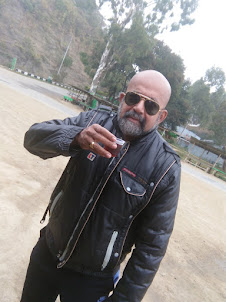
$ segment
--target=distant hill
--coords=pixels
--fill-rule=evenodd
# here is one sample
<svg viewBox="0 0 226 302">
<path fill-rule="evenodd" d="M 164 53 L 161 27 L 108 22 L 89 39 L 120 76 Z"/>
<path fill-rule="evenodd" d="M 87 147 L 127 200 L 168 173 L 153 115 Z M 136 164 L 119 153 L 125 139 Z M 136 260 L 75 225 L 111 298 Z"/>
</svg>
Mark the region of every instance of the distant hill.
<svg viewBox="0 0 226 302">
<path fill-rule="evenodd" d="M 46 78 L 51 75 L 56 80 L 84 88 L 92 81 L 84 71 L 84 67 L 80 59 L 80 52 L 88 52 L 92 50 L 94 41 L 103 39 L 101 30 L 102 24 L 102 18 L 92 0 L 4 0 L 0 0 L 0 65 L 11 67 L 12 58 L 17 58 L 16 67 Z M 72 36 L 72 41 L 65 61 L 59 76 L 56 75 L 65 52 Z"/>
</svg>

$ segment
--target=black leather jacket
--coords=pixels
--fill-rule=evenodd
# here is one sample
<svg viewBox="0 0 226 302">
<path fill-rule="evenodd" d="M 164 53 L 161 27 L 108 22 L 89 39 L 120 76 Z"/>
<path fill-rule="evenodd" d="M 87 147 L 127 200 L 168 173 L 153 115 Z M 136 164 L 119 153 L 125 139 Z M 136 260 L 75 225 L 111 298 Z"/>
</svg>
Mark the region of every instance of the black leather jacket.
<svg viewBox="0 0 226 302">
<path fill-rule="evenodd" d="M 132 254 L 124 271 L 123 276 L 116 287 L 112 296 L 106 301 L 129 302 L 136 302 L 141 301 L 154 276 L 165 253 L 173 227 L 179 192 L 180 174 L 180 165 L 179 158 L 175 153 L 155 130 L 139 139 L 126 143 L 116 158 L 110 159 L 103 158 L 88 150 L 76 149 L 70 149 L 70 145 L 75 136 L 88 125 L 98 123 L 117 136 L 121 136 L 114 112 L 99 109 L 80 114 L 78 117 L 68 118 L 64 120 L 54 120 L 33 125 L 25 135 L 25 146 L 28 151 L 45 159 L 60 155 L 71 156 L 69 162 L 52 194 L 48 208 L 50 215 L 49 222 L 46 228 L 46 236 L 48 247 L 53 255 L 58 261 L 58 268 L 67 267 L 86 274 L 101 276 L 113 276 L 126 255 L 133 249 Z"/>
</svg>

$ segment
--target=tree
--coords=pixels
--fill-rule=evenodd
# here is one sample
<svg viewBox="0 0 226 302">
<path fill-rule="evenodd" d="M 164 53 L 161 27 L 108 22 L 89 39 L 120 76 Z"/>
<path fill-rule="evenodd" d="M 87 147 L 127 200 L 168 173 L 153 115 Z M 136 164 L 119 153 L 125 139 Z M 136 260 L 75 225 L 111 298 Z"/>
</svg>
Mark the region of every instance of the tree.
<svg viewBox="0 0 226 302">
<path fill-rule="evenodd" d="M 210 86 L 206 85 L 202 77 L 201 79 L 195 82 L 190 88 L 189 92 L 189 96 L 192 120 L 192 123 L 197 124 L 201 124 L 201 126 L 208 126 L 209 123 L 210 125 L 211 119 L 211 115 L 214 111 L 214 107 L 211 101 Z"/>
<path fill-rule="evenodd" d="M 135 74 L 134 70 L 133 65 L 137 66 L 141 58 L 147 57 L 150 53 L 152 48 L 152 44 L 146 31 L 143 22 L 142 16 L 139 12 L 135 14 L 131 27 L 122 31 L 120 29 L 118 25 L 115 25 L 114 30 L 114 35 L 112 35 L 112 40 L 113 44 L 111 52 L 114 52 L 114 58 L 115 62 L 110 67 L 106 75 L 102 81 L 102 86 L 108 88 L 108 93 L 110 98 L 115 96 L 119 92 L 124 90 L 128 80 Z M 148 65 L 146 63 L 146 70 Z"/>
<path fill-rule="evenodd" d="M 71 67 L 73 63 L 73 59 L 69 56 L 66 56 L 63 62 L 63 65 L 66 67 L 70 68 Z"/>
<path fill-rule="evenodd" d="M 173 53 L 171 49 L 161 41 L 157 41 L 150 54 L 150 63 L 149 68 L 154 69 L 159 71 L 168 79 L 172 89 L 172 93 L 169 104 L 167 105 L 167 109 L 169 114 L 166 120 L 167 126 L 174 129 L 179 125 L 184 125 L 187 121 L 189 117 L 189 110 L 190 108 L 188 98 L 188 91 L 190 86 L 190 82 L 184 80 L 184 72 L 185 68 L 181 57 Z"/>
<path fill-rule="evenodd" d="M 142 15 L 144 27 L 151 39 L 158 33 L 168 29 L 172 31 L 177 30 L 182 26 L 193 23 L 195 21 L 190 17 L 197 7 L 198 0 L 157 0 L 153 1 L 137 0 L 99 0 L 99 7 L 102 7 L 106 3 L 110 4 L 112 12 L 111 24 L 105 49 L 101 57 L 99 65 L 97 69 L 91 85 L 90 92 L 94 94 L 106 71 L 112 68 L 117 62 L 117 55 L 115 58 L 114 48 L 114 29 L 116 24 L 122 33 L 128 28 L 136 14 L 139 13 Z M 179 18 L 175 17 L 179 14 Z"/>
<path fill-rule="evenodd" d="M 210 127 L 210 129 L 214 132 L 215 136 L 214 137 L 214 141 L 218 144 L 222 146 L 225 146 L 226 144 L 226 101 L 223 101 L 218 110 L 217 109 L 213 115 L 212 121 Z"/>
<path fill-rule="evenodd" d="M 91 55 L 86 53 L 87 52 L 80 52 L 80 58 L 85 67 L 85 72 L 92 78 L 93 78 L 99 65 L 100 60 L 101 58 L 101 54 L 103 53 L 106 44 L 105 41 L 95 40 Z M 105 40 L 105 37 L 104 38 Z"/>
<path fill-rule="evenodd" d="M 212 88 L 216 91 L 221 88 L 224 87 L 225 81 L 225 75 L 222 69 L 218 67 L 213 67 L 209 69 L 206 72 L 204 79 L 205 83 L 211 88 Z"/>
<path fill-rule="evenodd" d="M 97 7 L 96 2 L 95 0 L 74 0 L 76 4 L 76 6 L 80 8 L 85 11 L 91 12 L 92 11 L 96 11 Z"/>
<path fill-rule="evenodd" d="M 218 110 L 223 101 L 226 100 L 226 95 L 224 87 L 225 81 L 225 74 L 221 68 L 215 67 L 209 68 L 206 72 L 204 79 L 205 83 L 209 86 L 211 91 L 212 91 L 211 96 L 211 101 L 215 109 Z"/>
</svg>

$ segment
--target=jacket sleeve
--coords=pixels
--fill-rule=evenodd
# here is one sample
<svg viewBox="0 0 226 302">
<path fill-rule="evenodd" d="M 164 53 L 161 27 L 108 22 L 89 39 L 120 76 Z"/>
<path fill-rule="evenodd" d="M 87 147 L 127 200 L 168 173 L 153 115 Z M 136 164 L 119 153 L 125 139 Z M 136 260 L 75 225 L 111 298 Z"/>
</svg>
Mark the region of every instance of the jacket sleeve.
<svg viewBox="0 0 226 302">
<path fill-rule="evenodd" d="M 115 289 L 112 296 L 105 301 L 122 302 L 140 302 L 143 298 L 155 275 L 166 250 L 170 236 L 172 232 L 173 228 L 179 193 L 180 179 L 180 166 L 175 164 L 176 168 L 166 183 L 162 180 L 161 190 L 158 191 L 149 204 L 140 214 L 140 225 L 137 238 L 135 243 L 135 247 L 123 273 L 123 275 Z"/>
<path fill-rule="evenodd" d="M 31 126 L 29 130 L 25 134 L 24 143 L 24 147 L 31 153 L 40 157 L 44 159 L 55 157 L 60 155 L 67 156 L 73 156 L 76 151 L 70 150 L 70 145 L 76 135 L 84 129 L 86 124 L 91 117 L 89 117 L 93 114 L 93 110 L 88 112 L 81 112 L 78 116 L 64 119 L 65 120 L 53 120 L 35 124 Z"/>
</svg>

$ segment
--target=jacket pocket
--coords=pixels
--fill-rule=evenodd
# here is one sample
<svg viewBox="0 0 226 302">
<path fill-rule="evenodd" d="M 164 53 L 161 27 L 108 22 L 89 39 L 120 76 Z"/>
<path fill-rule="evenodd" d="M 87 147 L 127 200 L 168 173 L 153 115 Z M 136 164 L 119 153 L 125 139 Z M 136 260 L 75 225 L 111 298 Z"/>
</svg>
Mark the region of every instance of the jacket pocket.
<svg viewBox="0 0 226 302">
<path fill-rule="evenodd" d="M 120 177 L 123 188 L 126 192 L 127 193 L 131 195 L 138 196 L 143 196 L 146 192 L 146 190 L 143 185 L 138 182 L 134 179 L 133 179 L 126 174 L 121 171 L 120 172 Z"/>
<path fill-rule="evenodd" d="M 106 252 L 102 265 L 101 270 L 103 271 L 107 266 L 110 260 L 112 253 L 114 245 L 118 235 L 118 232 L 116 231 L 114 231 L 112 235 L 106 251 Z"/>
<path fill-rule="evenodd" d="M 63 195 L 63 190 L 61 190 L 55 197 L 52 202 L 50 208 L 49 213 L 51 214 L 48 216 L 51 216 L 53 212 L 55 207 L 56 207 L 57 202 L 60 200 Z"/>
</svg>

